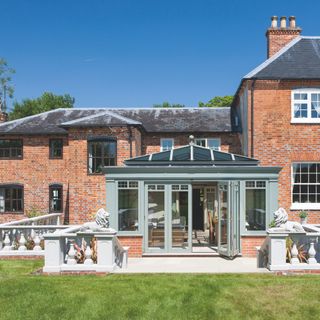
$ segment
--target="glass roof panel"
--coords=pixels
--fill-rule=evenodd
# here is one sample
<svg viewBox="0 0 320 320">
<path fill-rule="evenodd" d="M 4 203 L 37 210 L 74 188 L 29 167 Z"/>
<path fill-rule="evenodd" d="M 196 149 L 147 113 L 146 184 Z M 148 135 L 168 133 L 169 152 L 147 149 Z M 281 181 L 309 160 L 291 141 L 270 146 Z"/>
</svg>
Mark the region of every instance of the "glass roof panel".
<svg viewBox="0 0 320 320">
<path fill-rule="evenodd" d="M 193 150 L 194 150 L 193 155 L 194 160 L 199 161 L 211 161 L 211 150 L 209 149 L 194 147 Z"/>
<path fill-rule="evenodd" d="M 173 150 L 173 161 L 186 161 L 190 160 L 190 146 L 185 147 L 176 149 Z"/>
<path fill-rule="evenodd" d="M 156 153 L 152 155 L 152 157 L 151 161 L 169 161 L 170 159 L 170 155 L 171 151 L 163 151 L 165 152 Z"/>
<path fill-rule="evenodd" d="M 228 153 L 220 152 L 215 150 L 213 151 L 214 157 L 214 161 L 232 161 L 232 155 Z"/>
</svg>

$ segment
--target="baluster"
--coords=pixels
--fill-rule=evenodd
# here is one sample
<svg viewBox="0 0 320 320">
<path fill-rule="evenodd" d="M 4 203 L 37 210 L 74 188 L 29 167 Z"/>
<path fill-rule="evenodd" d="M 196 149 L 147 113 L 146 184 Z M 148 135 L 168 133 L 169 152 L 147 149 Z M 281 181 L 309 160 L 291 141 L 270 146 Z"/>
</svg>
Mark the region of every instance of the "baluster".
<svg viewBox="0 0 320 320">
<path fill-rule="evenodd" d="M 23 232 L 20 232 L 20 236 L 19 245 L 18 251 L 26 251 L 27 249 L 25 245 L 26 244 L 26 240 Z"/>
<path fill-rule="evenodd" d="M 310 242 L 310 246 L 308 252 L 309 257 L 307 262 L 309 263 L 307 264 L 317 264 L 317 260 L 315 259 L 316 253 L 315 247 L 314 246 L 314 242 Z"/>
<path fill-rule="evenodd" d="M 75 256 L 76 252 L 74 248 L 74 244 L 72 243 L 70 243 L 70 247 L 68 252 L 67 255 L 67 264 L 72 265 L 77 264 L 77 262 L 75 258 Z"/>
<path fill-rule="evenodd" d="M 2 250 L 4 251 L 8 251 L 12 250 L 10 237 L 9 236 L 8 232 L 5 233 L 5 238 L 3 244 L 4 242 L 4 246 Z"/>
<path fill-rule="evenodd" d="M 294 241 L 292 246 L 291 253 L 291 264 L 299 264 L 300 262 L 298 258 L 298 250 L 295 242 Z"/>
<path fill-rule="evenodd" d="M 92 249 L 90 247 L 90 241 L 87 241 L 86 249 L 84 253 L 85 255 L 85 259 L 84 264 L 88 265 L 92 265 L 93 264 L 92 255 Z"/>
<path fill-rule="evenodd" d="M 40 245 L 40 243 L 41 241 L 39 236 L 37 232 L 35 232 L 35 235 L 33 239 L 34 243 L 34 246 L 33 251 L 41 251 L 42 249 Z"/>
</svg>

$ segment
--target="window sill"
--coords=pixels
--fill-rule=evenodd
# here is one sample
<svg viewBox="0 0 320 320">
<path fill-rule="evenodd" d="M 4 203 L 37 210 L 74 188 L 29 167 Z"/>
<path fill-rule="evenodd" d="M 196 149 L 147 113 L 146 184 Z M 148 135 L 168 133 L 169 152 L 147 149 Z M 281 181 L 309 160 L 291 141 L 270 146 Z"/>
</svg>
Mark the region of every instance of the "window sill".
<svg viewBox="0 0 320 320">
<path fill-rule="evenodd" d="M 138 232 L 132 231 L 133 232 L 128 231 L 124 232 L 126 231 L 119 231 L 117 234 L 118 237 L 143 237 L 143 234 L 142 234 Z"/>
<path fill-rule="evenodd" d="M 294 211 L 295 210 L 320 210 L 320 203 L 295 203 L 291 205 L 290 210 Z"/>
<path fill-rule="evenodd" d="M 291 124 L 320 124 L 320 119 L 291 119 Z"/>
<path fill-rule="evenodd" d="M 242 232 L 241 237 L 260 237 L 260 236 L 262 237 L 267 235 L 267 232 L 265 231 L 248 231 L 243 233 Z"/>
</svg>

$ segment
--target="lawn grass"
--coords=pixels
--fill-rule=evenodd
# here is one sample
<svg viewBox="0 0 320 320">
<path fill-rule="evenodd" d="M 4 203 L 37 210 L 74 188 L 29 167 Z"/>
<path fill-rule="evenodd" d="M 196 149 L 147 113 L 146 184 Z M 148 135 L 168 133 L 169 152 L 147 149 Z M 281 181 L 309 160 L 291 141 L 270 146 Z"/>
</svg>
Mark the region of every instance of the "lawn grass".
<svg viewBox="0 0 320 320">
<path fill-rule="evenodd" d="M 320 277 L 315 275 L 293 276 L 279 276 L 264 274 L 239 275 L 235 274 L 209 275 L 177 274 L 119 275 L 95 276 L 53 276 L 31 275 L 31 272 L 41 267 L 43 261 L 0 261 L 0 319 L 44 319 L 93 319 L 154 319 L 266 319 L 320 319 Z"/>
</svg>

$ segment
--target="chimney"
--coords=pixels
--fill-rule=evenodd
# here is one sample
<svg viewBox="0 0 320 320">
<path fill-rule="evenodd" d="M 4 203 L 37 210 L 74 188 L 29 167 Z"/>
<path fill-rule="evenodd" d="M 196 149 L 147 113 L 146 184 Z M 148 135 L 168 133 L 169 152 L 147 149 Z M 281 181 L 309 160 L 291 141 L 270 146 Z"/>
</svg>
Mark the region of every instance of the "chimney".
<svg viewBox="0 0 320 320">
<path fill-rule="evenodd" d="M 2 123 L 8 121 L 8 114 L 4 112 L 0 111 L 0 123 Z"/>
<path fill-rule="evenodd" d="M 5 110 L 3 106 L 3 104 L 0 98 L 0 123 L 2 123 L 8 121 L 8 114 L 3 110 Z"/>
<path fill-rule="evenodd" d="M 294 16 L 289 16 L 289 24 L 287 27 L 287 19 L 284 15 L 280 19 L 280 26 L 278 26 L 278 16 L 271 16 L 271 25 L 268 29 L 266 33 L 267 41 L 267 58 L 271 57 L 286 45 L 298 36 L 299 36 L 302 30 L 298 27 L 296 27 L 296 21 Z"/>
</svg>

